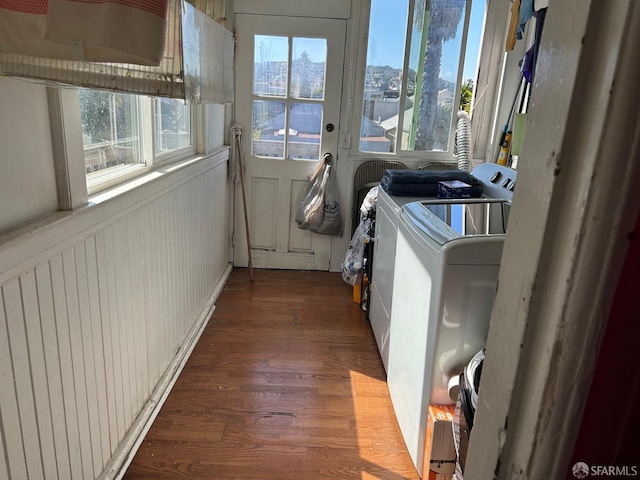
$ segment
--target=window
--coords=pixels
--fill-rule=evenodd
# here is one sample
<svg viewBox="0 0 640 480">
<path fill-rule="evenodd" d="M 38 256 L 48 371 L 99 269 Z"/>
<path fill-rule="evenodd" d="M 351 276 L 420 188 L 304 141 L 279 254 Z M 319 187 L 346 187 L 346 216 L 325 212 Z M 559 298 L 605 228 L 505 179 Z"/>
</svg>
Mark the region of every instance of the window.
<svg viewBox="0 0 640 480">
<path fill-rule="evenodd" d="M 164 98 L 152 99 L 148 97 L 95 90 L 80 90 L 80 107 L 85 165 L 88 186 L 90 193 L 113 185 L 142 172 L 143 168 L 169 160 L 178 159 L 194 153 L 191 112 L 191 108 L 180 100 Z"/>
<path fill-rule="evenodd" d="M 371 0 L 370 22 L 367 48 L 359 147 L 360 152 L 391 153 L 409 155 L 413 152 L 443 152 L 452 157 L 456 117 L 453 113 L 459 108 L 463 82 L 468 87 L 473 85 L 483 14 L 484 1 L 476 0 L 472 13 L 472 0 Z"/>
<path fill-rule="evenodd" d="M 81 121 L 82 125 L 86 174 L 117 166 L 144 163 L 142 159 L 140 132 L 140 106 L 137 96 L 93 90 L 80 90 Z"/>
</svg>

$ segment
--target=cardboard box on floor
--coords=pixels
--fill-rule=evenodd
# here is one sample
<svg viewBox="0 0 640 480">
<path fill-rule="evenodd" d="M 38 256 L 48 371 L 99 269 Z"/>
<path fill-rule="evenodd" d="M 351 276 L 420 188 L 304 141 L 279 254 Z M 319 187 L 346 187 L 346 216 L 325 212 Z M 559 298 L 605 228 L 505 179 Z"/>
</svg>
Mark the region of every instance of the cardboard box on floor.
<svg viewBox="0 0 640 480">
<path fill-rule="evenodd" d="M 422 480 L 450 480 L 455 472 L 456 454 L 453 436 L 453 420 L 455 409 L 455 405 L 429 405 L 428 410 L 423 469 L 422 476 Z"/>
<path fill-rule="evenodd" d="M 431 470 L 428 471 L 428 475 L 427 477 L 423 476 L 421 480 L 453 480 L 453 474 L 447 474 L 437 473 Z"/>
</svg>

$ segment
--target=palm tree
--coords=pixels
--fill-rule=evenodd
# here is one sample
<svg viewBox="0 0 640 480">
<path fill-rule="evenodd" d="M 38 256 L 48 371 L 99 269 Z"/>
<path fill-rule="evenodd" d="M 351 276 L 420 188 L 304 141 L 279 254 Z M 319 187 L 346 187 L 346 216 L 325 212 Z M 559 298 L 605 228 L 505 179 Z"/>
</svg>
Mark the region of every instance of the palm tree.
<svg viewBox="0 0 640 480">
<path fill-rule="evenodd" d="M 460 100 L 460 104 L 459 109 L 465 111 L 470 114 L 470 110 L 471 102 L 473 94 L 473 80 L 469 79 L 461 86 Z"/>
<path fill-rule="evenodd" d="M 419 106 L 418 119 L 416 130 L 415 150 L 432 150 L 438 136 L 436 132 L 436 126 L 439 108 L 438 103 L 439 77 L 442 53 L 442 46 L 444 42 L 454 37 L 466 5 L 466 0 L 427 0 L 417 2 L 418 15 L 414 17 L 428 23 L 427 45 L 426 45 Z"/>
</svg>

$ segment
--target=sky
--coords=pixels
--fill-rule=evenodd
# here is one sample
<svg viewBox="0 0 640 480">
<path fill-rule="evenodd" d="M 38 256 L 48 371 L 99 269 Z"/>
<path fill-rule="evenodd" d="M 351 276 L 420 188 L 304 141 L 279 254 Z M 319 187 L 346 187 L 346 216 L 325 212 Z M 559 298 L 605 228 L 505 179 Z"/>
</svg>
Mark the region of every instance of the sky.
<svg viewBox="0 0 640 480">
<path fill-rule="evenodd" d="M 401 69 L 402 65 L 405 37 L 401 34 L 393 34 L 389 32 L 403 32 L 406 27 L 407 18 L 408 0 L 399 0 L 392 2 L 381 0 L 372 0 L 371 31 L 382 33 L 370 39 L 369 49 L 375 54 L 375 65 L 387 65 Z M 479 45 L 486 0 L 473 0 L 465 61 L 463 69 L 463 80 L 474 78 L 479 50 Z M 448 41 L 443 47 L 443 59 L 442 68 L 446 75 L 447 64 L 446 59 L 452 57 L 452 52 L 457 52 L 457 46 Z"/>
<path fill-rule="evenodd" d="M 370 35 L 369 54 L 373 56 L 367 64 L 382 65 L 388 65 L 398 69 L 402 67 L 405 37 L 404 32 L 407 21 L 408 0 L 372 0 L 371 31 L 380 33 Z M 467 46 L 463 71 L 463 80 L 474 78 L 480 45 L 479 45 L 486 0 L 473 0 Z M 255 46 L 255 58 L 260 62 L 262 48 L 262 58 L 274 61 L 287 61 L 287 37 L 257 36 Z M 318 62 L 324 61 L 326 53 L 326 43 L 323 39 L 303 38 L 296 37 L 294 45 L 293 58 L 298 58 L 301 52 L 306 50 L 310 57 L 311 61 Z M 441 69 L 441 77 L 451 81 L 455 81 L 459 42 L 459 38 L 457 42 L 453 41 L 447 42 L 443 45 L 443 51 Z"/>
<path fill-rule="evenodd" d="M 256 35 L 255 44 L 255 56 L 256 60 L 260 60 L 260 50 L 262 49 L 265 57 L 272 61 L 287 61 L 287 57 L 288 41 L 287 37 Z M 293 45 L 293 58 L 299 58 L 302 52 L 306 50 L 312 62 L 322 62 L 326 60 L 326 39 L 295 37 Z"/>
<path fill-rule="evenodd" d="M 485 12 L 486 2 L 481 0 L 474 0 L 472 5 L 467 44 L 467 52 L 463 69 L 463 79 L 474 79 L 476 72 L 478 57 L 481 47 L 480 43 Z"/>
</svg>

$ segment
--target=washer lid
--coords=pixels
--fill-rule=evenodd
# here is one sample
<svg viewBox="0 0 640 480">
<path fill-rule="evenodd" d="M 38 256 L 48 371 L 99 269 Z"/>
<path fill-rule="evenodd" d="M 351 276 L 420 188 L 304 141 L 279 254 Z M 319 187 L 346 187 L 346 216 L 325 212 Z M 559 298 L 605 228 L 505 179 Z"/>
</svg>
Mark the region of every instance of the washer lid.
<svg viewBox="0 0 640 480">
<path fill-rule="evenodd" d="M 493 199 L 470 199 L 438 202 L 413 202 L 402 207 L 402 215 L 417 229 L 442 246 L 451 241 L 469 237 L 484 237 L 505 234 L 510 205 L 508 201 Z"/>
</svg>

